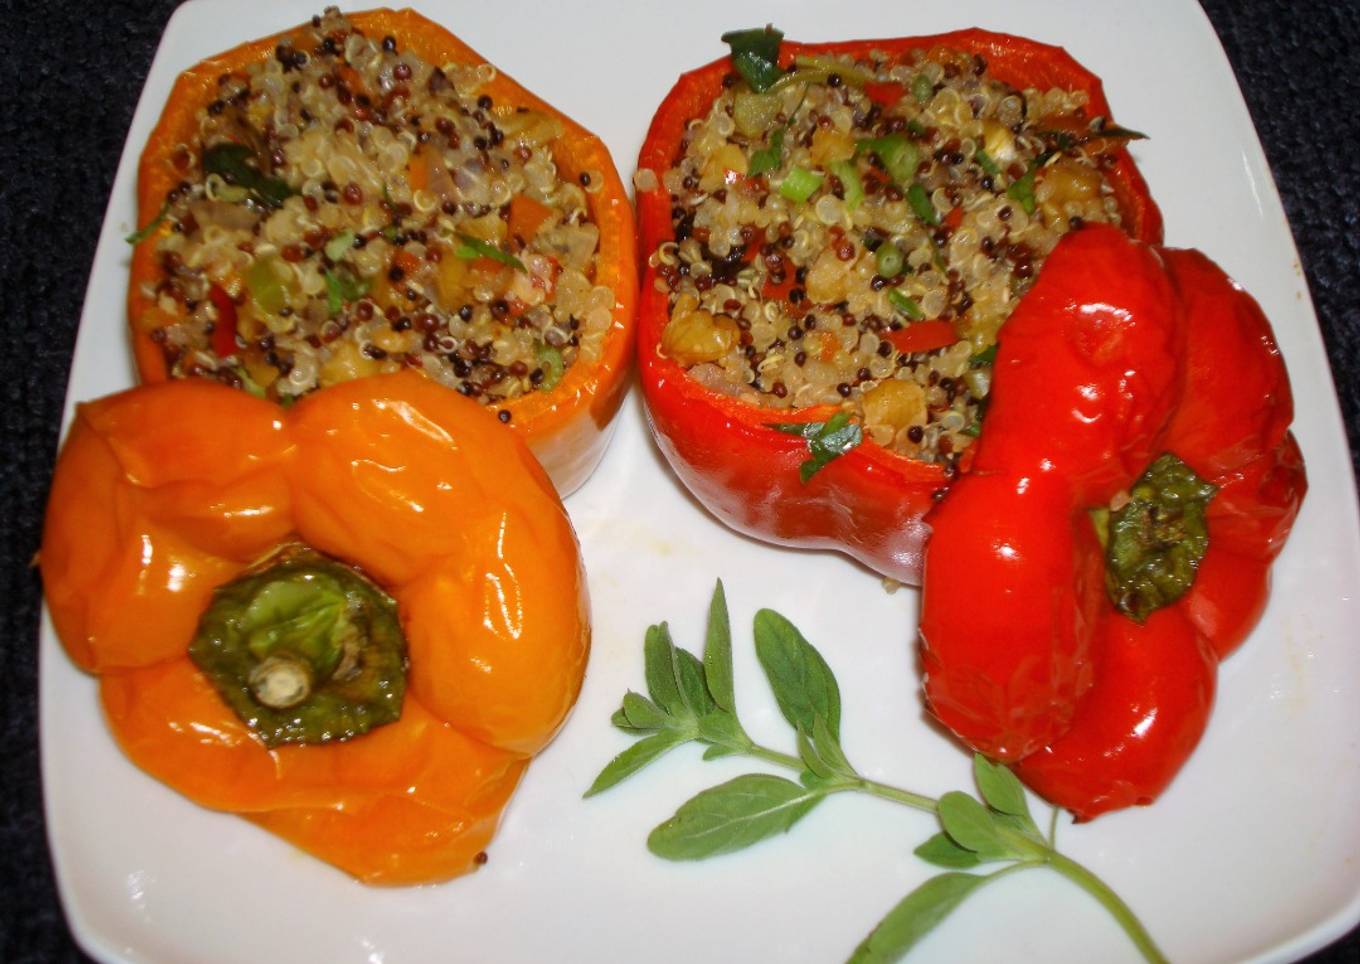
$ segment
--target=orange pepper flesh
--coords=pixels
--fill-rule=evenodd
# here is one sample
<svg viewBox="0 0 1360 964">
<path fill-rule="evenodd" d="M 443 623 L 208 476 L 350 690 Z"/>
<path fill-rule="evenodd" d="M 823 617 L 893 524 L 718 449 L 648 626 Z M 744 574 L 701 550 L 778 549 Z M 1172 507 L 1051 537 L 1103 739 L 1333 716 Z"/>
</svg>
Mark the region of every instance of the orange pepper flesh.
<svg viewBox="0 0 1360 964">
<path fill-rule="evenodd" d="M 585 193 L 590 216 L 600 233 L 594 281 L 615 293 L 611 324 L 598 359 L 578 359 L 551 391 L 537 391 L 493 407 L 510 412 L 510 425 L 525 440 L 564 496 L 581 485 L 599 462 L 610 436 L 610 426 L 626 392 L 632 355 L 638 283 L 632 207 L 608 150 L 600 139 L 498 71 L 481 89 L 504 109 L 528 108 L 556 118 L 563 132 L 553 143 L 553 155 L 563 179 L 573 180 L 588 172 L 594 188 Z M 242 45 L 204 61 L 180 75 L 141 156 L 138 172 L 138 224 L 153 221 L 167 196 L 186 176 L 185 145 L 195 144 L 199 112 L 216 98 L 218 77 L 270 59 L 281 40 L 300 35 L 301 28 Z M 127 308 L 136 363 L 143 382 L 159 382 L 170 377 L 162 350 L 150 337 L 151 329 L 164 322 L 151 294 L 163 271 L 155 255 L 155 240 L 171 229 L 165 224 L 133 249 Z M 411 10 L 382 9 L 346 15 L 356 28 L 373 37 L 394 36 L 403 48 L 433 64 L 483 64 L 487 60 L 447 30 Z M 422 163 L 412 167 L 416 178 L 429 176 Z"/>
<path fill-rule="evenodd" d="M 148 385 L 81 406 L 56 470 L 41 555 L 45 591 L 57 631 L 75 663 L 99 675 L 106 718 L 119 744 L 136 764 L 203 806 L 240 813 L 368 883 L 400 884 L 446 878 L 473 869 L 530 757 L 552 738 L 578 695 L 589 647 L 588 602 L 575 537 L 551 483 L 518 438 L 482 407 L 411 371 L 341 384 L 304 399 L 288 411 L 219 384 L 195 380 Z M 281 543 L 296 539 L 363 569 L 395 597 L 411 660 L 402 719 L 351 741 L 268 750 L 228 708 L 187 657 L 187 646 L 213 591 Z"/>
</svg>

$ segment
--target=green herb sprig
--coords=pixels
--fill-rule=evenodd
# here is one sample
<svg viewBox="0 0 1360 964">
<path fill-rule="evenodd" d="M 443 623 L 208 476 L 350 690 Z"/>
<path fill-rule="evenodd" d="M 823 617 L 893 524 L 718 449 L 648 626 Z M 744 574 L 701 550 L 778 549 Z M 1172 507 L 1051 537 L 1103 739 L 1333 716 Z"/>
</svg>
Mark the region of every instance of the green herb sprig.
<svg viewBox="0 0 1360 964">
<path fill-rule="evenodd" d="M 860 425 L 852 421 L 847 412 L 838 412 L 825 422 L 768 423 L 767 426 L 785 434 L 800 436 L 807 440 L 810 457 L 800 465 L 800 479 L 805 484 L 818 472 L 836 458 L 847 453 L 862 443 L 863 433 Z"/>
<path fill-rule="evenodd" d="M 767 773 L 749 773 L 698 793 L 648 835 L 647 847 L 667 860 L 698 860 L 743 849 L 789 830 L 830 795 L 849 792 L 865 793 L 935 815 L 941 829 L 913 851 L 922 859 L 946 870 L 904 896 L 849 955 L 851 964 L 892 961 L 901 957 L 973 892 L 1014 872 L 1048 867 L 1076 883 L 1105 907 L 1148 961 L 1166 960 L 1130 908 L 1093 873 L 1055 850 L 1057 810 L 1053 810 L 1046 834 L 1034 823 L 1023 786 L 1010 770 L 975 754 L 972 768 L 979 795 L 955 791 L 936 799 L 868 779 L 849 760 L 840 742 L 842 700 L 836 677 L 822 656 L 784 616 L 765 608 L 754 615 L 754 647 L 783 717 L 795 730 L 796 756 L 758 744 L 745 732 L 736 710 L 730 620 L 723 586 L 719 581 L 710 602 L 702 659 L 675 645 L 665 622 L 648 628 L 643 642 L 647 695 L 629 691 L 611 722 L 639 739 L 608 763 L 585 794 L 587 798 L 610 788 L 686 742 L 705 745 L 704 760 L 739 754 L 796 772 L 797 781 Z M 985 864 L 1001 865 L 987 873 L 965 872 Z"/>
</svg>

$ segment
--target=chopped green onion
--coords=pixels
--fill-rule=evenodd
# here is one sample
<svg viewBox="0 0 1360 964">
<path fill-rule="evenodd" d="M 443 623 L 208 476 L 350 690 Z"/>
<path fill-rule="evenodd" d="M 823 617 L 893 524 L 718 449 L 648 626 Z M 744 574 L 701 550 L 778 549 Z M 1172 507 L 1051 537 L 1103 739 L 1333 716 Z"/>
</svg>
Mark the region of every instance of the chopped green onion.
<svg viewBox="0 0 1360 964">
<path fill-rule="evenodd" d="M 752 91 L 739 89 L 734 95 L 732 116 L 737 130 L 745 137 L 754 138 L 774 126 L 776 118 L 782 107 L 782 98 L 771 93 L 759 94 Z"/>
<path fill-rule="evenodd" d="M 923 186 L 918 183 L 913 183 L 907 190 L 907 199 L 914 213 L 926 224 L 934 226 L 940 223 L 941 217 Z"/>
<path fill-rule="evenodd" d="M 854 211 L 862 202 L 865 196 L 863 184 L 853 162 L 846 160 L 832 162 L 828 167 L 831 173 L 835 175 L 841 182 L 843 189 L 845 203 L 847 211 Z"/>
<path fill-rule="evenodd" d="M 845 82 L 854 86 L 862 86 L 876 81 L 876 77 L 871 72 L 852 64 L 846 64 L 829 57 L 810 55 L 799 55 L 794 58 L 796 67 L 822 74 L 828 77 L 834 74 L 838 76 Z"/>
<path fill-rule="evenodd" d="M 868 150 L 878 157 L 893 180 L 900 185 L 906 185 L 914 178 L 920 159 L 920 153 L 917 146 L 900 133 L 894 133 L 878 138 L 862 140 L 856 144 L 857 151 Z"/>
<path fill-rule="evenodd" d="M 168 197 L 152 220 L 145 226 L 126 236 L 125 241 L 134 246 L 138 245 L 153 233 L 166 219 L 171 208 L 171 203 Z"/>
<path fill-rule="evenodd" d="M 748 164 L 748 176 L 753 177 L 778 169 L 782 160 L 782 153 L 785 130 L 781 127 L 772 134 L 768 146 L 753 153 Z"/>
<path fill-rule="evenodd" d="M 918 304 L 910 297 L 895 289 L 889 289 L 887 296 L 889 302 L 898 310 L 914 321 L 923 320 L 925 316 Z"/>
<path fill-rule="evenodd" d="M 974 159 L 983 170 L 989 175 L 994 177 L 1000 174 L 1000 168 L 996 163 L 983 149 L 980 148 L 975 152 Z"/>
<path fill-rule="evenodd" d="M 322 272 L 327 286 L 328 308 L 329 314 L 333 317 L 339 313 L 344 304 L 356 301 L 367 293 L 371 283 L 365 279 L 356 278 L 350 271 L 344 268 L 337 268 L 334 272 L 327 270 Z"/>
<path fill-rule="evenodd" d="M 914 118 L 907 121 L 906 126 L 907 132 L 917 137 L 925 136 L 927 128 Z"/>
<path fill-rule="evenodd" d="M 877 272 L 882 278 L 893 278 L 900 274 L 904 267 L 905 259 L 900 249 L 895 244 L 884 242 L 878 249 L 875 255 Z"/>
<path fill-rule="evenodd" d="M 765 27 L 729 32 L 722 35 L 721 40 L 730 46 L 733 66 L 754 92 L 763 93 L 770 89 L 785 73 L 778 67 L 779 49 L 784 33 L 768 25 Z"/>
<path fill-rule="evenodd" d="M 929 102 L 933 96 L 934 92 L 934 86 L 928 77 L 923 73 L 916 75 L 913 79 L 911 87 L 912 93 L 918 104 L 923 105 Z"/>
<path fill-rule="evenodd" d="M 789 172 L 779 186 L 779 193 L 784 197 L 796 203 L 805 203 L 820 186 L 824 180 L 824 176 L 801 167 L 795 166 Z"/>
<path fill-rule="evenodd" d="M 537 350 L 536 356 L 544 376 L 537 386 L 538 390 L 551 390 L 559 383 L 565 372 L 565 365 L 564 360 L 559 350 L 543 343 Z"/>
<path fill-rule="evenodd" d="M 1036 174 L 1053 155 L 1053 151 L 1045 151 L 1035 158 L 1024 175 L 1012 183 L 1007 189 L 1008 196 L 1019 202 L 1027 215 L 1032 215 L 1036 208 L 1036 201 L 1034 193 Z"/>
<path fill-rule="evenodd" d="M 975 438 L 979 437 L 981 433 L 981 423 L 975 420 L 971 423 L 960 430 L 960 434 L 966 435 Z"/>
<path fill-rule="evenodd" d="M 1031 215 L 1036 211 L 1036 201 L 1034 193 L 1036 167 L 1031 169 L 1007 187 L 1007 195 L 1020 204 L 1026 214 Z"/>
<path fill-rule="evenodd" d="M 344 255 L 353 245 L 356 236 L 353 231 L 346 230 L 330 239 L 324 246 L 323 250 L 326 257 L 334 262 L 340 261 Z"/>
<path fill-rule="evenodd" d="M 455 234 L 461 243 L 455 249 L 454 254 L 460 258 L 471 260 L 481 257 L 486 257 L 526 273 L 527 269 L 521 260 L 503 251 L 498 247 L 489 243 L 459 232 Z"/>
<path fill-rule="evenodd" d="M 254 260 L 246 274 L 246 286 L 255 305 L 265 314 L 277 316 L 287 304 L 287 293 L 277 268 L 277 259 L 271 256 Z"/>
</svg>

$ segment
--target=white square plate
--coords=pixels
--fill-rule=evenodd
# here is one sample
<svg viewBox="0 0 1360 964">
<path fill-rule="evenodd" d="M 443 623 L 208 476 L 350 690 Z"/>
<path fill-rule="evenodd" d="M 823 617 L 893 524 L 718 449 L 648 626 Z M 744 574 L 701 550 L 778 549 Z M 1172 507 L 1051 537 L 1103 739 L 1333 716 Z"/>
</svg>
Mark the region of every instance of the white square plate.
<svg viewBox="0 0 1360 964">
<path fill-rule="evenodd" d="M 777 550 L 728 533 L 688 498 L 651 445 L 636 392 L 600 471 L 567 503 L 583 543 L 594 607 L 595 645 L 581 701 L 560 737 L 528 772 L 481 872 L 441 886 L 380 891 L 364 887 L 241 820 L 199 809 L 137 770 L 120 755 L 101 722 L 94 683 L 71 666 L 46 624 L 41 639 L 42 751 L 51 842 L 67 915 L 81 944 L 106 961 L 497 961 L 841 960 L 895 901 L 934 872 L 910 852 L 936 828 L 928 817 L 874 799 L 830 799 L 786 837 L 700 864 L 667 864 L 645 850 L 646 832 L 697 790 L 761 767 L 730 759 L 705 764 L 687 747 L 597 799 L 580 799 L 598 769 L 629 742 L 608 721 L 626 688 L 642 689 L 641 637 L 647 624 L 668 619 L 680 644 L 697 649 L 713 579 L 724 577 L 733 614 L 738 696 L 748 728 L 762 743 L 793 746 L 754 661 L 749 618 L 761 605 L 781 610 L 821 649 L 842 683 L 845 747 L 870 776 L 932 795 L 971 786 L 968 756 L 923 719 L 914 669 L 915 592 L 885 593 L 872 574 L 835 555 Z M 1061 830 L 1059 847 L 1100 874 L 1130 903 L 1170 957 L 1178 961 L 1287 960 L 1324 944 L 1360 919 L 1360 615 L 1360 528 L 1347 448 L 1320 337 L 1282 208 L 1230 68 L 1204 15 L 1191 0 L 1096 6 L 1081 0 L 1018 4 L 957 0 L 946 4 L 761 2 L 741 8 L 710 0 L 669 7 L 617 0 L 546 3 L 420 4 L 504 70 L 603 137 L 627 179 L 652 112 L 679 73 L 721 55 L 720 32 L 773 21 L 796 40 L 922 34 L 975 25 L 1061 44 L 1102 77 L 1116 117 L 1152 136 L 1134 150 L 1165 216 L 1169 243 L 1203 248 L 1254 294 L 1272 320 L 1292 376 L 1311 490 L 1276 572 L 1273 601 L 1251 640 L 1221 668 L 1218 705 L 1203 745 L 1156 806 Z M 297 24 L 318 10 L 296 1 L 190 2 L 173 16 L 153 65 L 120 163 L 89 286 L 69 391 L 69 406 L 132 384 L 123 310 L 137 157 L 177 73 L 210 53 Z M 1018 874 L 970 899 L 917 949 L 920 960 L 1134 960 L 1133 946 L 1094 902 L 1051 872 Z"/>
</svg>

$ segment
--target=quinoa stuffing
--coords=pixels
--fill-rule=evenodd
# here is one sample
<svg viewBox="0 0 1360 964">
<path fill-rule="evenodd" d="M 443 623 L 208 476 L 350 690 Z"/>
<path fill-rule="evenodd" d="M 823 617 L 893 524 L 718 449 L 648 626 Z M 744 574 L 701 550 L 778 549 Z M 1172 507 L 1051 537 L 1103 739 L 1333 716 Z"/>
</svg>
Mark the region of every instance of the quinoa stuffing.
<svg viewBox="0 0 1360 964">
<path fill-rule="evenodd" d="M 497 75 L 493 65 L 426 64 L 391 37 L 367 37 L 332 7 L 258 64 L 219 76 L 214 98 L 198 111 L 196 136 L 173 159 L 183 178 L 165 200 L 154 245 L 161 276 L 140 292 L 154 304 L 133 322 L 161 348 L 172 377 L 206 376 L 285 403 L 333 382 L 410 367 L 489 405 L 554 387 L 576 361 L 600 356 L 616 295 L 594 281 L 600 233 L 589 212 L 587 195 L 605 182 L 602 172 L 562 173 L 554 161 L 553 142 L 563 131 L 557 117 L 496 101 L 482 89 Z"/>
<path fill-rule="evenodd" d="M 706 387 L 773 410 L 834 404 L 861 423 L 866 438 L 892 451 L 952 470 L 980 431 L 998 332 L 1062 235 L 1088 222 L 1120 223 L 1120 210 L 1106 172 L 1115 160 L 1108 152 L 1136 134 L 1087 115 L 1084 92 L 1017 90 L 993 78 L 980 56 L 937 48 L 894 56 L 799 56 L 787 70 L 763 81 L 730 73 L 707 115 L 691 121 L 671 169 L 638 171 L 637 186 L 645 191 L 660 183 L 671 197 L 674 237 L 649 254 L 659 289 L 669 294 L 670 315 L 659 348 Z"/>
</svg>

